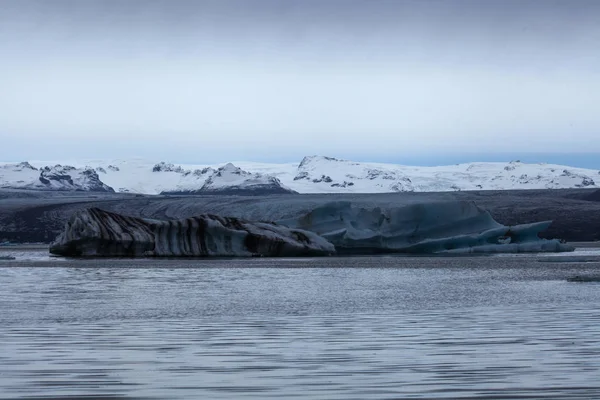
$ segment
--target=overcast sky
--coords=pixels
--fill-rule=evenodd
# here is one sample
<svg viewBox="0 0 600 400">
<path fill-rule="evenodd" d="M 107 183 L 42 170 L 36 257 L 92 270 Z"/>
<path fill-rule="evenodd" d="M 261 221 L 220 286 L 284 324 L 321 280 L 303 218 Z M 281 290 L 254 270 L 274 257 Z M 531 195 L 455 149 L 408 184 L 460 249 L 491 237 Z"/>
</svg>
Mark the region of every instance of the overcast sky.
<svg viewBox="0 0 600 400">
<path fill-rule="evenodd" d="M 0 160 L 143 157 L 180 162 L 210 163 L 230 160 L 297 161 L 304 155 L 317 154 L 361 160 L 432 163 L 536 153 L 553 154 L 600 153 L 600 1 L 484 0 L 312 0 L 116 1 L 0 0 Z"/>
</svg>

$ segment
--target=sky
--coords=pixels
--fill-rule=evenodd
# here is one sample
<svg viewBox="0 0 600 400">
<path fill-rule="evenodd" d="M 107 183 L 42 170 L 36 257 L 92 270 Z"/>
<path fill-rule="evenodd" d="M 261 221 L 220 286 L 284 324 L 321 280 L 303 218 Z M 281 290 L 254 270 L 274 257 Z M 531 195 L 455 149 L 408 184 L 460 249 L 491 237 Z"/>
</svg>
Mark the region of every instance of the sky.
<svg viewBox="0 0 600 400">
<path fill-rule="evenodd" d="M 545 161 L 600 168 L 600 6 L 599 0 L 214 0 L 74 0 L 0 0 L 0 161 L 19 161 L 31 159 L 116 158 L 140 157 L 177 162 L 210 163 L 234 160 L 277 162 L 298 161 L 304 156 L 316 154 L 356 160 L 428 165 L 472 161 Z"/>
</svg>

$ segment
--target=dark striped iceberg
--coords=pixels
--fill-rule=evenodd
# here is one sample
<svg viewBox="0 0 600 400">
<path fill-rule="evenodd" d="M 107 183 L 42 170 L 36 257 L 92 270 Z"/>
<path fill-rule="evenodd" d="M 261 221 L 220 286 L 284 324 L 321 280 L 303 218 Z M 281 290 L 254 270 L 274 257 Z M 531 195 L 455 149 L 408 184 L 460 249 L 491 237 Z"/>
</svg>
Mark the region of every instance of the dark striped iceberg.
<svg viewBox="0 0 600 400">
<path fill-rule="evenodd" d="M 317 234 L 299 229 L 295 229 L 268 222 L 250 222 L 240 219 L 206 214 L 186 219 L 166 221 L 129 217 L 95 208 L 91 208 L 75 213 L 66 224 L 65 229 L 50 246 L 50 253 L 63 256 L 118 257 L 203 257 L 207 256 L 238 257 L 266 256 L 273 257 L 308 256 L 324 256 L 334 254 L 335 250 L 333 245 Z"/>
</svg>

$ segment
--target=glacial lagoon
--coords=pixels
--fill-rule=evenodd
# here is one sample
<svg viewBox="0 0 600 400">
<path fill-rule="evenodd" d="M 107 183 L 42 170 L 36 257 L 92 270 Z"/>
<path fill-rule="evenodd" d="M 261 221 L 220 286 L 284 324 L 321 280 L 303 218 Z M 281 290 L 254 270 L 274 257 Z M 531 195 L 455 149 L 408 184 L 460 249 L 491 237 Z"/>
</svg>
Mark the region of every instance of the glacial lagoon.
<svg viewBox="0 0 600 400">
<path fill-rule="evenodd" d="M 1 248 L 0 255 L 16 259 L 0 261 L 0 399 L 176 399 L 219 398 L 386 399 L 413 398 L 481 399 L 502 398 L 568 398 L 587 399 L 600 397 L 600 282 L 569 282 L 573 276 L 600 277 L 600 251 L 596 248 L 580 248 L 569 254 L 438 257 L 344 257 L 293 259 L 52 259 L 44 248 Z"/>
</svg>

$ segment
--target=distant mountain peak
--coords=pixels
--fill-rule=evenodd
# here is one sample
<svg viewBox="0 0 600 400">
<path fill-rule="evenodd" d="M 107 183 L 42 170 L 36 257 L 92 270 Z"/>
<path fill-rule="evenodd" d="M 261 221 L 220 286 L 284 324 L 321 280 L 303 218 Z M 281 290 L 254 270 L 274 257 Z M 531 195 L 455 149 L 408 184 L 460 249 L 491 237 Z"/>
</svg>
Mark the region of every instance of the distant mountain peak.
<svg viewBox="0 0 600 400">
<path fill-rule="evenodd" d="M 315 155 L 311 155 L 313 156 L 305 156 L 301 161 L 298 167 L 298 168 L 302 168 L 310 163 L 312 163 L 320 161 L 330 161 L 334 162 L 339 161 L 344 161 L 346 160 L 342 160 L 331 157 L 325 156 Z"/>
<path fill-rule="evenodd" d="M 248 175 L 249 173 L 236 166 L 232 163 L 228 163 L 217 169 L 216 174 L 218 174 L 218 176 L 222 176 L 224 174 L 245 175 Z"/>
<path fill-rule="evenodd" d="M 8 164 L 0 166 L 0 187 L 7 188 L 59 191 L 85 191 L 114 192 L 114 189 L 101 181 L 96 171 L 90 167 L 78 168 L 68 165 L 57 164 L 53 166 L 45 166 L 39 169 L 34 167 L 28 162 L 22 162 L 18 164 Z"/>
<path fill-rule="evenodd" d="M 25 161 L 17 164 L 16 165 L 17 168 L 29 169 L 37 171 L 38 169 L 32 166 L 29 162 Z"/>
<path fill-rule="evenodd" d="M 259 173 L 253 173 L 243 170 L 231 163 L 228 163 L 219 168 L 209 176 L 198 193 L 215 194 L 271 194 L 294 193 L 294 191 L 284 186 L 279 179 L 273 176 Z"/>
</svg>

